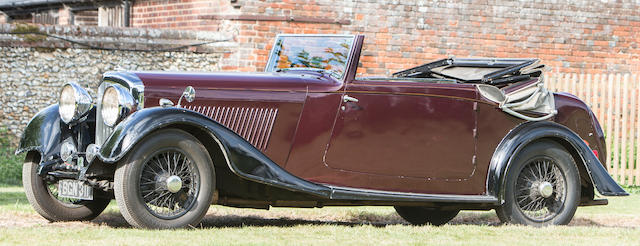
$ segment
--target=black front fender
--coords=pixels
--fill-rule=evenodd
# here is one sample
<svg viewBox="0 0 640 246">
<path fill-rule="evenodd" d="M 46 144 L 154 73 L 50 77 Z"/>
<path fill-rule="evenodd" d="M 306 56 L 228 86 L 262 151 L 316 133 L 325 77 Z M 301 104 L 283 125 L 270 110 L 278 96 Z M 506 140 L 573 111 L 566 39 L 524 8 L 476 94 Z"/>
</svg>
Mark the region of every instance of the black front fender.
<svg viewBox="0 0 640 246">
<path fill-rule="evenodd" d="M 25 128 L 18 147 L 15 152 L 16 155 L 25 152 L 35 150 L 39 152 L 41 157 L 45 158 L 53 154 L 58 152 L 57 149 L 60 142 L 61 134 L 61 122 L 58 110 L 58 105 L 54 104 L 38 112 L 30 121 Z"/>
<path fill-rule="evenodd" d="M 174 125 L 187 125 L 199 128 L 210 134 L 211 141 L 215 141 L 222 151 L 229 168 L 234 174 L 246 179 L 294 191 L 300 191 L 317 196 L 326 197 L 330 194 L 330 188 L 312 183 L 299 178 L 287 172 L 244 139 L 229 129 L 217 122 L 197 112 L 181 108 L 170 107 L 166 108 L 160 107 L 155 107 L 137 111 L 128 117 L 115 128 L 112 134 L 103 145 L 98 156 L 103 162 L 113 163 L 118 161 L 146 136 L 154 131 Z"/>
<path fill-rule="evenodd" d="M 607 171 L 592 151 L 586 144 L 577 134 L 566 127 L 557 123 L 545 121 L 523 123 L 511 131 L 501 142 L 498 146 L 492 158 L 487 179 L 487 192 L 492 195 L 503 201 L 504 197 L 503 193 L 506 182 L 506 175 L 513 160 L 524 147 L 533 142 L 545 138 L 560 141 L 577 153 L 580 159 L 576 160 L 577 164 L 583 163 L 588 173 L 592 183 L 598 192 L 605 196 L 623 196 L 628 195 L 611 177 Z"/>
</svg>

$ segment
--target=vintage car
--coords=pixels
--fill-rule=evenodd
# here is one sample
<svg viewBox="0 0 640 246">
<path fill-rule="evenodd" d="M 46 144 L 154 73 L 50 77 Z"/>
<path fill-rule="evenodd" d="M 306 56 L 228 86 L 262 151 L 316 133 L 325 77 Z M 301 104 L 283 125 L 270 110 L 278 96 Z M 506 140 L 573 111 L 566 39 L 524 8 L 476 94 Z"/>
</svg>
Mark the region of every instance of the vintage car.
<svg viewBox="0 0 640 246">
<path fill-rule="evenodd" d="M 26 152 L 22 178 L 28 199 L 37 212 L 50 221 L 89 220 L 99 215 L 113 198 L 125 218 L 132 226 L 144 228 L 176 228 L 197 226 L 211 204 L 247 208 L 349 206 L 394 206 L 400 216 L 413 224 L 445 224 L 463 210 L 495 210 L 502 222 L 539 226 L 568 224 L 579 206 L 606 205 L 608 200 L 595 197 L 628 195 L 610 176 L 603 164 L 607 157 L 603 132 L 593 113 L 584 102 L 570 94 L 548 92 L 544 86 L 544 66 L 536 59 L 448 58 L 398 72 L 388 77 L 363 77 L 357 74 L 364 35 L 278 35 L 263 73 L 199 73 L 122 71 L 105 73 L 94 101 L 87 91 L 74 82 L 62 87 L 58 103 L 43 109 L 28 123 L 16 153 Z"/>
</svg>

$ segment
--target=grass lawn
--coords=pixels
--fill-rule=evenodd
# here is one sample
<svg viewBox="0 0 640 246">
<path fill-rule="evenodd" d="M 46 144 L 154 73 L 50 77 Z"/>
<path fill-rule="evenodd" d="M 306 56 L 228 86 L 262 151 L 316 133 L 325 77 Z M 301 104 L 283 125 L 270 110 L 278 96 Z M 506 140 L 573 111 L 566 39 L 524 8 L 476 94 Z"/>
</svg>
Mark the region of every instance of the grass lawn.
<svg viewBox="0 0 640 246">
<path fill-rule="evenodd" d="M 116 206 L 113 202 L 102 215 L 92 222 L 48 223 L 32 210 L 23 193 L 22 187 L 0 187 L 0 244 L 49 245 L 91 245 L 191 245 L 195 244 L 314 245 L 354 244 L 359 245 L 404 244 L 489 245 L 640 245 L 640 194 L 636 192 L 629 197 L 611 198 L 608 206 L 579 208 L 573 222 L 568 226 L 538 228 L 499 224 L 494 212 L 463 212 L 449 224 L 441 227 L 408 225 L 396 215 L 392 207 L 330 207 L 319 209 L 274 208 L 270 210 L 241 209 L 213 206 L 203 221 L 201 228 L 170 231 L 160 231 L 131 229 L 120 215 Z"/>
</svg>

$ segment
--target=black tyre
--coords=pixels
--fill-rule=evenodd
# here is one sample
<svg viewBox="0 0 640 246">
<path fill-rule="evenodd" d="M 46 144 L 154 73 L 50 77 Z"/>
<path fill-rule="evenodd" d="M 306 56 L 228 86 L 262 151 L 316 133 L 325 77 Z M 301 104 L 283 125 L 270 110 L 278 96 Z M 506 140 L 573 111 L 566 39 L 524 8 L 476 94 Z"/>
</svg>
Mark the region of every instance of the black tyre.
<svg viewBox="0 0 640 246">
<path fill-rule="evenodd" d="M 444 225 L 455 217 L 459 212 L 459 210 L 445 210 L 433 208 L 419 207 L 414 207 L 394 206 L 396 212 L 404 219 L 414 225 L 421 225 L 430 224 L 436 226 Z"/>
<path fill-rule="evenodd" d="M 195 227 L 206 213 L 212 201 L 213 193 L 215 189 L 215 177 L 212 161 L 207 150 L 198 140 L 188 133 L 178 129 L 168 129 L 155 132 L 138 143 L 131 151 L 118 165 L 114 179 L 114 188 L 116 200 L 125 219 L 133 226 L 142 228 L 165 229 Z"/>
<path fill-rule="evenodd" d="M 579 172 L 572 156 L 567 152 L 565 148 L 556 142 L 546 140 L 533 143 L 526 147 L 519 153 L 511 167 L 507 170 L 506 183 L 504 194 L 505 203 L 496 209 L 496 213 L 502 222 L 536 226 L 555 225 L 564 225 L 569 223 L 573 217 L 580 200 L 580 183 Z"/>
<path fill-rule="evenodd" d="M 94 200 L 90 201 L 62 198 L 57 196 L 57 181 L 46 181 L 37 174 L 40 159 L 40 155 L 36 152 L 29 152 L 26 157 L 23 166 L 23 171 L 22 175 L 23 185 L 27 199 L 34 209 L 42 216 L 48 220 L 53 222 L 60 221 L 83 221 L 90 220 L 98 216 L 107 206 L 111 199 L 104 197 L 94 196 Z M 94 194 L 100 193 L 94 190 Z"/>
</svg>

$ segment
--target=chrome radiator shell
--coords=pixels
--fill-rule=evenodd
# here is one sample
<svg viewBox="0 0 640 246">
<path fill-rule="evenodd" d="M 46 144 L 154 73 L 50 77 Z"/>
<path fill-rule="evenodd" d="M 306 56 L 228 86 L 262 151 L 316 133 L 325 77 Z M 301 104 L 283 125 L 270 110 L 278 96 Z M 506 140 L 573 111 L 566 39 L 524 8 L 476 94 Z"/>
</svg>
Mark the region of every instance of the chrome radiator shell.
<svg viewBox="0 0 640 246">
<path fill-rule="evenodd" d="M 120 84 L 126 88 L 136 101 L 137 106 L 137 110 L 144 108 L 144 86 L 142 82 L 134 73 L 128 72 L 108 72 L 103 75 L 103 80 L 98 89 L 98 95 L 96 99 L 96 126 L 95 145 L 101 146 L 113 132 L 115 127 L 110 127 L 104 123 L 101 112 L 102 108 L 102 98 L 106 88 L 112 84 Z"/>
<path fill-rule="evenodd" d="M 95 145 L 101 146 L 111 134 L 113 132 L 113 128 L 108 126 L 104 123 L 101 111 L 102 109 L 102 97 L 106 88 L 110 83 L 105 81 L 102 82 L 98 89 L 98 99 L 96 103 L 96 126 Z"/>
</svg>

